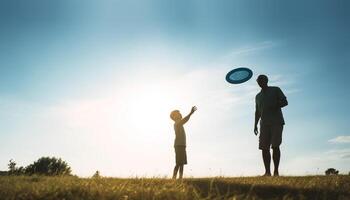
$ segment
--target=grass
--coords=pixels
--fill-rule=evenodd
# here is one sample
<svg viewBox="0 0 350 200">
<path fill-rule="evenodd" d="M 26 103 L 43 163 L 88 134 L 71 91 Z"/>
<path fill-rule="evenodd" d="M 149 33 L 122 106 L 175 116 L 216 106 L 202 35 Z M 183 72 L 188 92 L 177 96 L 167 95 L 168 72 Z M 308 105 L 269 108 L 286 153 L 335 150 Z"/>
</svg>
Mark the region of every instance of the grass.
<svg viewBox="0 0 350 200">
<path fill-rule="evenodd" d="M 63 199 L 67 200 L 76 199 L 126 200 L 137 199 L 164 199 L 173 200 L 182 199 L 186 200 L 199 199 L 345 199 L 350 199 L 350 176 L 317 176 L 295 177 L 266 177 L 208 178 L 197 178 L 185 179 L 182 181 L 174 181 L 169 179 L 151 178 L 147 179 L 141 178 L 130 179 L 104 178 L 93 179 L 70 177 L 26 177 L 5 176 L 0 178 L 0 200 L 11 200 L 18 199 L 25 200 L 40 199 L 44 200 L 57 199 Z"/>
</svg>

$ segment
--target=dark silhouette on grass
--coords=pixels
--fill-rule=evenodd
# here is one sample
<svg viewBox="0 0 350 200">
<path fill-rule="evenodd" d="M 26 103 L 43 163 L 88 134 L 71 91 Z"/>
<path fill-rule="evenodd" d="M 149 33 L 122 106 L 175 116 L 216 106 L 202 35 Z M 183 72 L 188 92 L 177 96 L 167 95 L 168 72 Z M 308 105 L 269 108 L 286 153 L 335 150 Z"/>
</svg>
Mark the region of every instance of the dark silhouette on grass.
<svg viewBox="0 0 350 200">
<path fill-rule="evenodd" d="M 194 105 L 190 112 L 186 117 L 182 118 L 182 116 L 179 110 L 175 110 L 171 112 L 170 117 L 175 123 L 174 122 L 175 137 L 174 146 L 175 150 L 176 164 L 173 171 L 173 179 L 176 179 L 176 177 L 179 170 L 179 179 L 182 179 L 183 175 L 184 165 L 187 164 L 186 143 L 186 136 L 185 131 L 183 125 L 189 120 L 191 116 L 197 109 Z"/>
<path fill-rule="evenodd" d="M 285 124 L 281 108 L 287 106 L 288 102 L 285 96 L 279 87 L 274 87 L 268 86 L 268 77 L 265 75 L 259 75 L 257 79 L 257 84 L 261 87 L 261 91 L 257 94 L 255 99 L 256 105 L 255 117 L 254 132 L 256 136 L 258 134 L 258 130 L 257 125 L 260 119 L 260 126 L 259 147 L 262 151 L 262 155 L 264 163 L 265 168 L 265 172 L 264 176 L 271 176 L 270 166 L 271 161 L 270 146 L 273 150 L 273 156 L 272 156 L 274 164 L 274 176 L 279 176 L 279 165 L 281 153 L 279 147 L 282 141 L 282 133 L 284 124 Z"/>
<path fill-rule="evenodd" d="M 97 170 L 92 177 L 93 178 L 101 178 L 100 172 Z"/>
<path fill-rule="evenodd" d="M 329 168 L 325 171 L 325 175 L 338 175 L 339 173 L 339 171 L 333 168 Z"/>
</svg>

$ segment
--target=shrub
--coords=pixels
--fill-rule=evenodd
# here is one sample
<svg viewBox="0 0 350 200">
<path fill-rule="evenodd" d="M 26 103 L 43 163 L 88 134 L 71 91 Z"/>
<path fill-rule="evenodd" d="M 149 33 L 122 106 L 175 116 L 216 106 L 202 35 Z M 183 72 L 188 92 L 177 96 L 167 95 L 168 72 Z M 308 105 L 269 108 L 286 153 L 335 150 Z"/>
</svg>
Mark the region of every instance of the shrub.
<svg viewBox="0 0 350 200">
<path fill-rule="evenodd" d="M 97 170 L 92 177 L 93 178 L 101 178 L 100 172 Z"/>
<path fill-rule="evenodd" d="M 325 173 L 327 175 L 338 175 L 339 171 L 333 168 L 330 168 L 326 170 Z"/>
<path fill-rule="evenodd" d="M 25 168 L 21 166 L 22 167 L 17 167 L 17 163 L 12 159 L 9 161 L 8 168 L 9 169 L 7 173 L 9 175 L 23 175 L 25 172 Z"/>
<path fill-rule="evenodd" d="M 32 164 L 28 165 L 25 169 L 25 174 L 32 175 L 34 174 L 51 176 L 64 175 L 71 175 L 71 169 L 67 163 L 60 158 L 58 159 L 54 157 L 41 157 L 36 161 Z"/>
</svg>

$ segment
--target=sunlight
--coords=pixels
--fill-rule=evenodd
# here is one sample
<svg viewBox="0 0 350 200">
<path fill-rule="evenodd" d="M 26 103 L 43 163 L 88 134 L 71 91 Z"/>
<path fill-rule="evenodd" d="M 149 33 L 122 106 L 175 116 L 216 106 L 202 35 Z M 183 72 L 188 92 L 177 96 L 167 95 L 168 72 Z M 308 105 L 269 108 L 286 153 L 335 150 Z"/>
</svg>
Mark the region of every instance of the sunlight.
<svg viewBox="0 0 350 200">
<path fill-rule="evenodd" d="M 190 106 L 190 101 L 196 97 L 196 93 L 190 88 L 186 87 L 186 83 L 181 80 L 171 79 L 173 80 L 160 80 L 154 81 L 144 80 L 145 84 L 141 84 L 129 85 L 124 88 L 122 95 L 124 100 L 121 106 L 125 107 L 125 113 L 123 113 L 123 121 L 130 131 L 136 133 L 145 134 L 150 132 L 162 134 L 166 131 L 169 131 L 169 126 L 171 129 L 171 121 L 169 117 L 170 112 L 175 109 L 181 109 L 185 106 Z"/>
<path fill-rule="evenodd" d="M 163 84 L 151 84 L 149 85 L 139 85 L 131 89 L 132 93 L 127 95 L 125 105 L 128 109 L 128 113 L 124 116 L 127 121 L 129 127 L 132 127 L 134 131 L 140 132 L 141 131 L 156 131 L 160 129 L 156 127 L 164 127 L 164 125 L 167 125 L 168 118 L 168 114 L 174 106 L 175 98 L 175 94 L 167 90 L 167 86 Z"/>
</svg>

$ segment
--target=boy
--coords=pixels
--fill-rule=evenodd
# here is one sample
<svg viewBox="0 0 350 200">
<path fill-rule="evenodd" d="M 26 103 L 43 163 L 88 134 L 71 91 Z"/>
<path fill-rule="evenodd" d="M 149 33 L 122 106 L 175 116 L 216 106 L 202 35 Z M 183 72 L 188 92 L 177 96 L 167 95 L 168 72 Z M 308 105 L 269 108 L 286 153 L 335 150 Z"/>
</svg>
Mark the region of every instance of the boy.
<svg viewBox="0 0 350 200">
<path fill-rule="evenodd" d="M 185 131 L 183 125 L 189 120 L 191 116 L 197 109 L 195 106 L 193 106 L 190 113 L 184 118 L 182 118 L 182 116 L 179 110 L 175 110 L 171 112 L 170 117 L 175 123 L 174 122 L 175 138 L 174 144 L 176 159 L 176 164 L 174 168 L 173 175 L 173 179 L 176 179 L 177 174 L 178 170 L 180 170 L 179 175 L 179 179 L 182 179 L 183 175 L 183 168 L 186 163 L 187 165 L 186 144 L 186 136 Z"/>
</svg>

